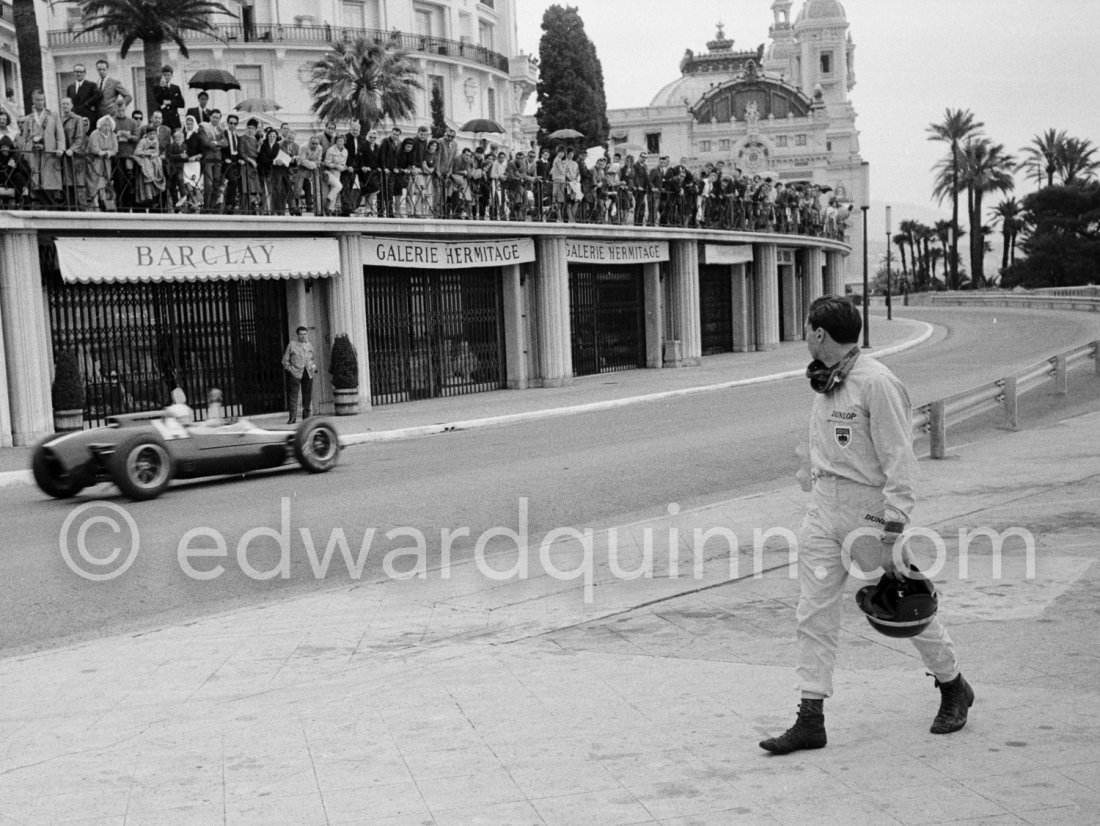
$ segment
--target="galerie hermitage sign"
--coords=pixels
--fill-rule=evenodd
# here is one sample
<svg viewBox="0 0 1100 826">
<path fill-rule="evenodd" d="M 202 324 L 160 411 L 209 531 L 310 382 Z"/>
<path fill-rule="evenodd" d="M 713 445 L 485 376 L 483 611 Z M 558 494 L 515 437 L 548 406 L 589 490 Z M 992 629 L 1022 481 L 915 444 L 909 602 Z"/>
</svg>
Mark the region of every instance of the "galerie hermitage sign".
<svg viewBox="0 0 1100 826">
<path fill-rule="evenodd" d="M 504 266 L 535 261 L 535 246 L 533 238 L 495 239 L 481 239 L 462 241 L 436 241 L 424 239 L 367 237 L 363 239 L 363 265 L 370 266 L 430 269 L 457 269 Z"/>
<path fill-rule="evenodd" d="M 569 263 L 603 263 L 636 264 L 655 263 L 669 260 L 669 246 L 667 241 L 627 242 L 585 241 L 566 239 L 566 255 Z"/>
</svg>

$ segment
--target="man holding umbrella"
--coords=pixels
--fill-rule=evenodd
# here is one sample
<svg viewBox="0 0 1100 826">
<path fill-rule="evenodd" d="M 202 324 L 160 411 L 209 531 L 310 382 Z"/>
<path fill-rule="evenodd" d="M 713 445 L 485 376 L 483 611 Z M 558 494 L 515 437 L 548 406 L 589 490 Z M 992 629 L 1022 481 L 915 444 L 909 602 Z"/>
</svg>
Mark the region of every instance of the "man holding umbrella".
<svg viewBox="0 0 1100 826">
<path fill-rule="evenodd" d="M 201 90 L 198 94 L 197 99 L 198 105 L 187 109 L 186 115 L 194 118 L 197 124 L 206 123 L 210 121 L 211 109 L 208 105 L 209 101 L 209 95 L 205 90 Z"/>
</svg>

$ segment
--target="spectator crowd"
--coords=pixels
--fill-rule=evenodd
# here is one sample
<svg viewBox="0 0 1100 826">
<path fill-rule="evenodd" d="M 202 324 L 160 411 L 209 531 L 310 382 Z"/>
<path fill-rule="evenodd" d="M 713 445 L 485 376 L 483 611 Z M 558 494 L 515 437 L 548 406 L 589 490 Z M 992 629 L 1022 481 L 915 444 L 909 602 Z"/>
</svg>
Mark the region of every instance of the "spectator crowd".
<svg viewBox="0 0 1100 826">
<path fill-rule="evenodd" d="M 132 95 L 110 75 L 107 60 L 97 62 L 98 81 L 87 80 L 80 64 L 56 114 L 46 108 L 42 90 L 33 91 L 31 112 L 18 116 L 11 93 L 0 111 L 0 208 L 46 208 L 198 213 L 436 218 L 472 220 L 577 222 L 699 227 L 803 234 L 842 238 L 851 207 L 839 205 L 826 188 L 808 183 L 786 184 L 769 176 L 747 174 L 720 161 L 693 167 L 661 154 L 651 166 L 647 152 L 621 155 L 613 146 L 580 152 L 570 144 L 515 150 L 495 146 L 484 138 L 475 146 L 459 146 L 454 128 L 436 139 L 424 125 L 408 136 L 397 125 L 384 134 L 353 122 L 345 133 L 329 120 L 321 132 L 300 138 L 289 126 L 262 125 L 258 117 L 210 108 L 207 92 L 199 92 L 196 106 L 187 108 L 167 65 L 153 94 L 159 107 L 149 115 L 131 107 Z"/>
</svg>

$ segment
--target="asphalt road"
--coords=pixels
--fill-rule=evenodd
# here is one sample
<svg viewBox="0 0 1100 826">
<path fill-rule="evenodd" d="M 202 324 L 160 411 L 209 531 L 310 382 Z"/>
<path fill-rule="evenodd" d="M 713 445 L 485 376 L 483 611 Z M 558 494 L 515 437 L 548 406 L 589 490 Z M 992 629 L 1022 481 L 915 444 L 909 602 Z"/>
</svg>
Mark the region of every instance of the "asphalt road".
<svg viewBox="0 0 1100 826">
<path fill-rule="evenodd" d="M 110 485 L 92 489 L 70 503 L 48 500 L 35 488 L 0 489 L 0 513 L 4 574 L 0 579 L 0 655 L 11 655 L 120 631 L 133 631 L 377 577 L 389 550 L 416 547 L 421 535 L 431 564 L 438 561 L 447 529 L 453 533 L 452 559 L 470 554 L 475 540 L 491 528 L 520 529 L 520 513 L 526 512 L 526 537 L 536 542 L 556 527 L 617 524 L 661 512 L 672 502 L 685 508 L 790 484 L 796 465 L 793 448 L 803 429 L 810 390 L 796 379 L 582 415 L 347 449 L 340 467 L 315 477 L 292 469 L 245 478 L 179 485 L 159 500 L 143 503 L 126 502 Z M 908 384 L 914 403 L 922 403 L 1026 367 L 1045 356 L 1100 337 L 1100 317 L 1080 313 L 898 308 L 898 313 L 937 323 L 936 336 L 923 347 L 885 359 Z M 115 578 L 94 583 L 73 573 L 59 549 L 66 538 L 74 558 L 83 522 L 85 547 L 102 560 L 121 547 L 116 562 L 85 569 L 102 575 L 129 556 L 131 533 L 139 535 L 131 567 Z M 317 562 L 340 531 L 354 556 L 368 549 L 362 571 L 350 573 L 338 550 L 323 576 L 316 575 Z M 1035 416 L 1058 415 L 1064 404 L 1038 399 Z M 952 437 L 979 438 L 983 427 L 997 426 L 992 417 Z M 114 518 L 125 534 L 113 533 L 96 515 Z M 391 560 L 397 570 L 408 570 L 412 556 Z"/>
</svg>

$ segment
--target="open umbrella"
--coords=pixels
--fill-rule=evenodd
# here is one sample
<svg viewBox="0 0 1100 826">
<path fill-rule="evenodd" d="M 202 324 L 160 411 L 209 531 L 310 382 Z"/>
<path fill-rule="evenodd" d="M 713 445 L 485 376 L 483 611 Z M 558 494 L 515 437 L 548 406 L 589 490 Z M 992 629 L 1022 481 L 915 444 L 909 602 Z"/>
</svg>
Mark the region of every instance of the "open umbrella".
<svg viewBox="0 0 1100 826">
<path fill-rule="evenodd" d="M 263 97 L 257 98 L 249 98 L 236 104 L 233 108 L 238 111 L 252 113 L 259 113 L 273 111 L 281 109 L 281 105 L 272 99 Z"/>
<path fill-rule="evenodd" d="M 228 70 L 209 68 L 200 70 L 193 75 L 189 82 L 189 87 L 201 89 L 207 91 L 211 89 L 226 91 L 233 89 L 241 89 L 240 83 Z"/>
<path fill-rule="evenodd" d="M 593 169 L 600 158 L 606 157 L 605 149 L 602 145 L 589 148 L 585 152 L 585 164 L 588 169 Z"/>
<path fill-rule="evenodd" d="M 480 132 L 487 133 L 494 133 L 505 134 L 505 129 L 493 120 L 484 118 L 479 118 L 468 121 L 460 127 L 459 131 L 476 133 Z"/>
<path fill-rule="evenodd" d="M 285 123 L 273 114 L 261 112 L 249 112 L 247 120 L 255 119 L 261 124 L 265 126 L 271 126 L 280 129 Z"/>
<path fill-rule="evenodd" d="M 583 133 L 573 129 L 568 128 L 565 128 L 554 131 L 545 137 L 549 140 L 564 140 L 584 137 Z"/>
</svg>

